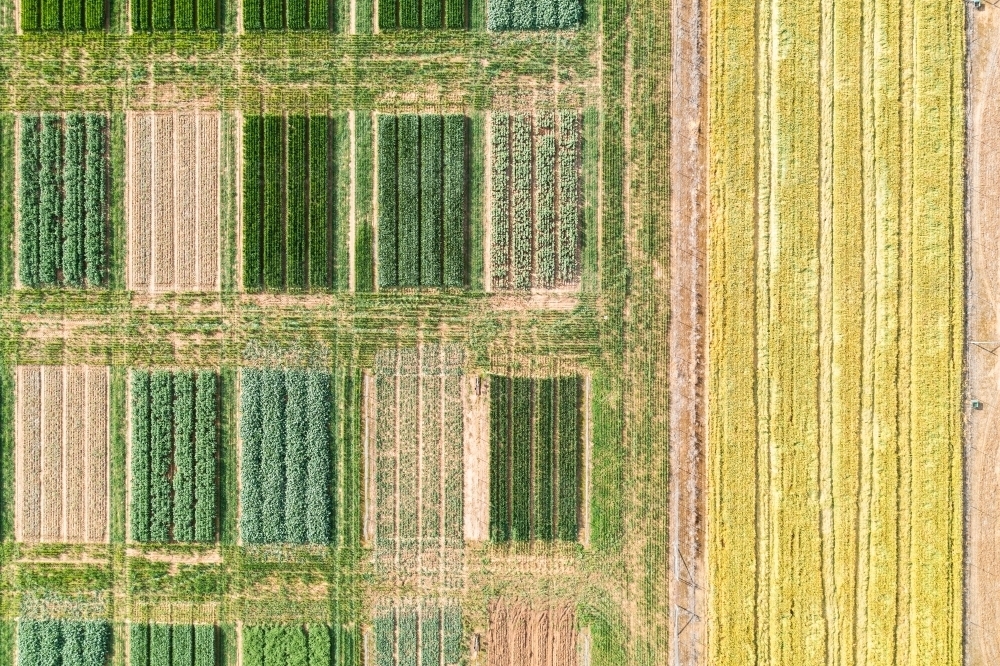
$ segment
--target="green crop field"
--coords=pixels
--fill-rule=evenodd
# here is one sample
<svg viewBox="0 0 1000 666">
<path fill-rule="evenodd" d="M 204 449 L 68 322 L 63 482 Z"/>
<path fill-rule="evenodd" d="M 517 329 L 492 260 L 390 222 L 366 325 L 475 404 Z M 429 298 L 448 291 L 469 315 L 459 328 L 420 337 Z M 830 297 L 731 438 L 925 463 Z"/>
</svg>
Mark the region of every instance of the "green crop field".
<svg viewBox="0 0 1000 666">
<path fill-rule="evenodd" d="M 666 664 L 672 646 L 667 491 L 667 382 L 669 182 L 641 174 L 663 172 L 669 141 L 669 6 L 659 3 L 576 0 L 0 0 L 0 643 L 0 666 L 471 666 L 531 664 L 530 649 L 572 666 Z"/>
</svg>

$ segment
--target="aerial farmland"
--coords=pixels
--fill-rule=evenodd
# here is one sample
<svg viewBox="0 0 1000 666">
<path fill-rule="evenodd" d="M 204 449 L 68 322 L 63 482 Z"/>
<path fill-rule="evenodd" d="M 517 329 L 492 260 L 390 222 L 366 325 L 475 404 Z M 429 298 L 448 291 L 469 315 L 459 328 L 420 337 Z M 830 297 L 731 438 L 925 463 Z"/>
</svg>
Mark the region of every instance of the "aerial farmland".
<svg viewBox="0 0 1000 666">
<path fill-rule="evenodd" d="M 992 127 L 1000 73 L 1000 5 L 991 0 L 755 2 L 675 0 L 0 0 L 0 666 L 983 666 L 1000 662 L 1000 543 L 996 435 L 1000 406 L 997 268 L 1000 136 Z"/>
</svg>

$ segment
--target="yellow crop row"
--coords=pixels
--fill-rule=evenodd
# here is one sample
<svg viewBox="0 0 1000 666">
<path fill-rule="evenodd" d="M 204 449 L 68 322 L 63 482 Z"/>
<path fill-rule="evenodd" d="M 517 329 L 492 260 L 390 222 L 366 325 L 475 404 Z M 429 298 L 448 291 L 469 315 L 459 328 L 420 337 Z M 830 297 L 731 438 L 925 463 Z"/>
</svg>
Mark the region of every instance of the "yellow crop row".
<svg viewBox="0 0 1000 666">
<path fill-rule="evenodd" d="M 751 12 L 744 3 L 727 0 L 712 4 L 710 29 L 709 414 L 708 478 L 709 664 L 959 664 L 961 657 L 961 373 L 963 293 L 962 199 L 964 10 L 962 3 L 928 0 L 903 5 L 864 0 L 758 3 Z"/>
</svg>

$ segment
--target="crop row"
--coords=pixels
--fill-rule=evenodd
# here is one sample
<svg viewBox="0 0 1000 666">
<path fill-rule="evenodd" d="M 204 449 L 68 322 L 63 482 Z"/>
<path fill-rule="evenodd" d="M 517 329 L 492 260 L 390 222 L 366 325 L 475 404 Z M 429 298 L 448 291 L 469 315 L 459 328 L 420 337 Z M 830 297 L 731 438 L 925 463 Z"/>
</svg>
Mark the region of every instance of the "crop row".
<svg viewBox="0 0 1000 666">
<path fill-rule="evenodd" d="M 382 115 L 378 116 L 378 177 L 379 181 L 378 272 L 380 287 L 461 287 L 466 283 L 467 181 L 466 157 L 467 123 L 464 116 L 450 116 L 405 114 L 400 116 Z"/>
<path fill-rule="evenodd" d="M 580 26 L 583 16 L 582 0 L 489 0 L 487 23 L 488 29 L 494 31 L 519 30 L 539 30 L 574 29 Z"/>
<path fill-rule="evenodd" d="M 579 116 L 574 112 L 540 112 L 533 118 L 526 114 L 493 114 L 492 125 L 493 166 L 491 183 L 492 203 L 490 218 L 492 229 L 491 261 L 494 288 L 524 290 L 573 284 L 578 280 L 580 243 L 581 201 L 580 183 L 581 127 Z"/>
<path fill-rule="evenodd" d="M 494 375 L 491 379 L 490 440 L 490 533 L 493 542 L 540 540 L 576 540 L 578 531 L 578 511 L 582 442 L 580 422 L 580 381 L 576 376 L 553 379 L 535 379 Z"/>
<path fill-rule="evenodd" d="M 107 665 L 110 649 L 111 637 L 110 626 L 105 622 L 93 621 L 39 620 L 19 620 L 17 627 L 18 663 L 22 666 L 103 666 Z"/>
<path fill-rule="evenodd" d="M 269 625 L 244 626 L 242 630 L 242 666 L 334 666 L 341 665 L 349 666 L 357 663 L 361 651 L 356 629 L 322 624 Z"/>
<path fill-rule="evenodd" d="M 346 184 L 349 180 L 349 125 L 346 113 L 333 116 L 247 116 L 244 123 L 244 286 L 249 291 L 258 291 L 347 289 L 349 283 L 349 211 Z"/>
<path fill-rule="evenodd" d="M 374 623 L 375 643 L 375 666 L 432 665 L 454 665 L 459 663 L 461 656 L 462 622 L 461 607 L 452 604 L 436 605 L 425 604 L 420 607 L 406 606 L 381 609 L 376 615 Z"/>
<path fill-rule="evenodd" d="M 105 0 L 25 0 L 21 5 L 21 26 L 24 31 L 53 30 L 80 31 L 80 30 L 99 31 L 108 28 L 109 7 Z"/>
<path fill-rule="evenodd" d="M 242 441 L 241 490 L 241 529 L 244 542 L 252 543 L 329 543 L 331 539 L 331 480 L 340 460 L 331 460 L 331 429 L 334 417 L 343 407 L 340 403 L 334 404 L 330 373 L 314 371 L 246 368 L 241 372 L 241 410 L 240 433 Z"/>
<path fill-rule="evenodd" d="M 218 444 L 218 403 L 216 374 L 212 371 L 199 371 L 194 377 L 190 372 L 133 371 L 131 383 L 132 470 L 131 475 L 131 534 L 134 541 L 214 541 L 216 533 L 216 459 Z"/>
<path fill-rule="evenodd" d="M 100 114 L 69 113 L 65 117 L 55 114 L 26 114 L 21 117 L 20 163 L 21 169 L 19 248 L 19 271 L 21 282 L 28 286 L 64 284 L 72 286 L 98 286 L 105 282 L 108 214 L 107 188 L 108 160 L 108 118 Z"/>
<path fill-rule="evenodd" d="M 244 28 L 249 31 L 272 30 L 333 30 L 336 22 L 336 4 L 334 0 L 248 0 L 244 5 Z"/>
<path fill-rule="evenodd" d="M 216 666 L 216 653 L 217 632 L 215 625 L 155 624 L 132 623 L 130 627 L 129 666 Z"/>
<path fill-rule="evenodd" d="M 131 13 L 133 31 L 139 32 L 184 31 L 215 31 L 220 24 L 219 15 L 221 7 L 218 0 L 132 0 Z"/>
</svg>

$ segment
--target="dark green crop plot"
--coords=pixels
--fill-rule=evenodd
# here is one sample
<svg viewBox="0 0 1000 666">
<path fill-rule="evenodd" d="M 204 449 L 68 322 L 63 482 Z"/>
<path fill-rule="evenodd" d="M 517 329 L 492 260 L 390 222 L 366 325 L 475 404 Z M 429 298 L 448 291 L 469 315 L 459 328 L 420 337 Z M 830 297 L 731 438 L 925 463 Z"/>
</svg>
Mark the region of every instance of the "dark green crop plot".
<svg viewBox="0 0 1000 666">
<path fill-rule="evenodd" d="M 359 663 L 361 642 L 359 630 L 355 627 L 310 623 L 309 624 L 255 625 L 243 627 L 242 663 L 246 666 L 269 666 L 273 664 L 284 666 L 352 666 Z"/>
<path fill-rule="evenodd" d="M 552 379 L 533 379 L 521 377 L 490 376 L 490 407 L 490 537 L 493 542 L 551 540 L 573 541 L 577 539 L 581 476 L 580 469 L 583 442 L 581 424 L 581 382 L 577 375 Z"/>
<path fill-rule="evenodd" d="M 339 291 L 348 289 L 350 273 L 349 247 L 349 154 L 350 136 L 347 113 L 334 115 L 248 116 L 244 125 L 244 219 L 243 270 L 245 291 Z"/>
<path fill-rule="evenodd" d="M 463 29 L 467 27 L 466 4 L 463 0 L 379 0 L 379 30 L 386 31 L 401 29 Z"/>
<path fill-rule="evenodd" d="M 136 541 L 212 542 L 216 539 L 218 506 L 216 488 L 219 400 L 217 376 L 214 371 L 178 372 L 137 370 L 132 372 L 131 457 L 131 540 Z"/>
<path fill-rule="evenodd" d="M 106 0 L 25 0 L 21 5 L 21 25 L 24 32 L 39 31 L 103 31 L 109 27 L 111 3 Z"/>
<path fill-rule="evenodd" d="M 467 284 L 467 263 L 466 240 L 468 233 L 467 185 L 468 179 L 466 152 L 468 125 L 465 116 L 407 115 L 379 117 L 379 205 L 378 238 L 379 255 L 378 278 L 380 288 L 462 286 Z"/>
<path fill-rule="evenodd" d="M 582 0 L 490 0 L 488 6 L 488 29 L 494 31 L 520 30 L 518 31 L 539 30 L 575 29 L 580 26 L 583 16 Z"/>
<path fill-rule="evenodd" d="M 221 25 L 221 17 L 222 5 L 220 0 L 131 0 L 132 29 L 136 32 L 155 32 L 176 31 L 180 32 L 201 31 L 217 31 Z"/>
<path fill-rule="evenodd" d="M 31 287 L 57 285 L 80 287 L 103 286 L 107 280 L 108 249 L 107 244 L 110 204 L 108 197 L 109 144 L 107 115 L 69 113 L 64 115 L 52 114 L 25 114 L 21 116 L 20 163 L 21 170 L 20 191 L 19 272 L 21 285 Z"/>
<path fill-rule="evenodd" d="M 209 624 L 149 624 L 132 622 L 129 629 L 129 655 L 128 666 L 215 666 L 218 657 L 217 653 L 218 631 L 216 626 Z"/>
<path fill-rule="evenodd" d="M 244 13 L 243 20 L 244 29 L 248 31 L 301 30 L 320 30 L 346 32 L 348 15 L 339 11 L 344 0 L 249 0 L 243 4 Z"/>
</svg>

